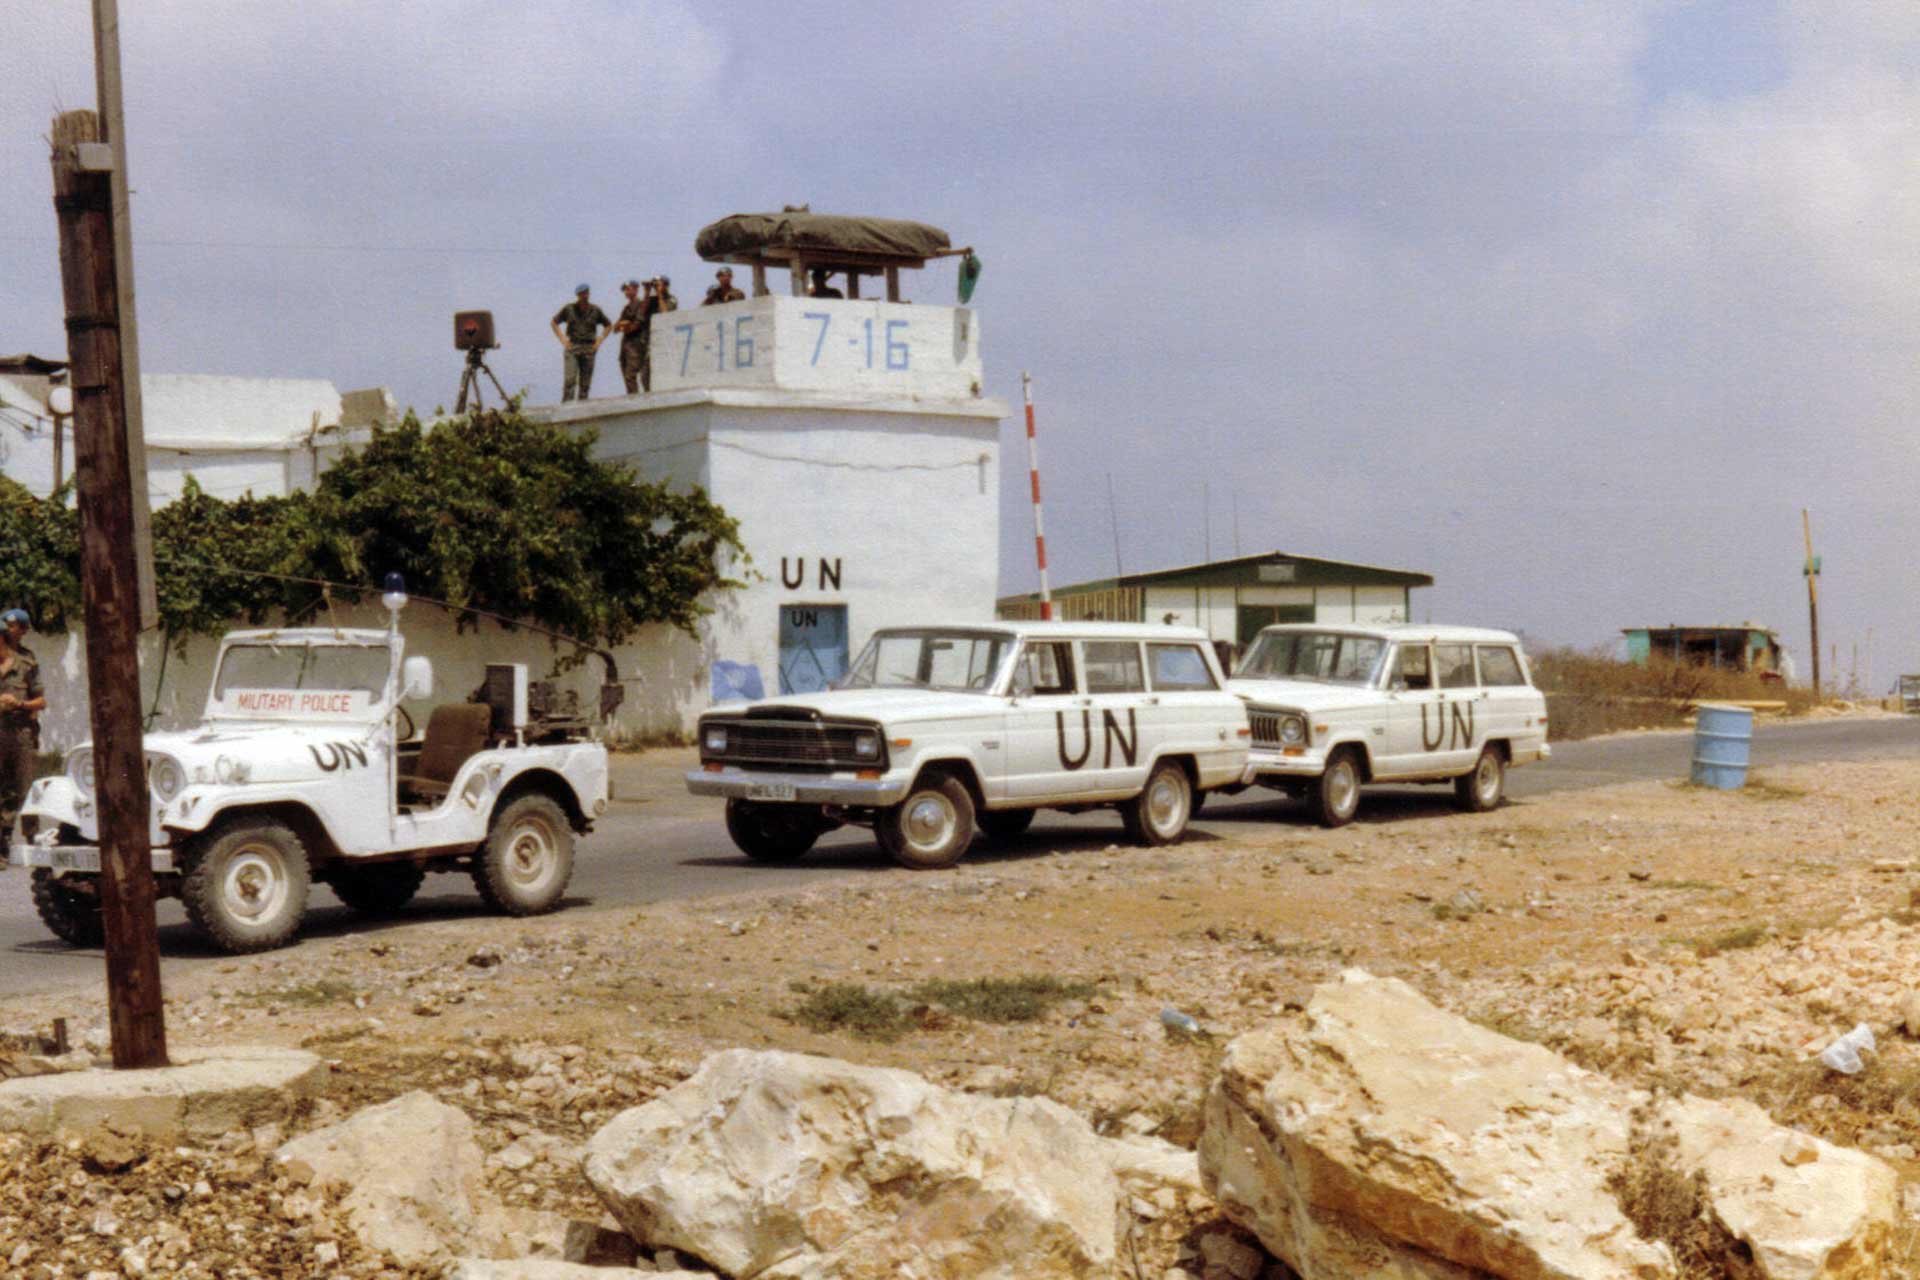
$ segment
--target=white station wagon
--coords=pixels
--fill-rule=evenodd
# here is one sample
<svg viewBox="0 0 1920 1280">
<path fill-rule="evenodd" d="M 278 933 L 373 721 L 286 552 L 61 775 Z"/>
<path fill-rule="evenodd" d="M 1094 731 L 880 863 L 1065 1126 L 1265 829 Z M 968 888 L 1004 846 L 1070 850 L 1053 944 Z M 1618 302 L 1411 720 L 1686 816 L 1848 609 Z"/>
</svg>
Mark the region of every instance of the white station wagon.
<svg viewBox="0 0 1920 1280">
<path fill-rule="evenodd" d="M 1548 758 L 1546 704 L 1533 684 L 1517 636 L 1505 631 L 1449 626 L 1403 624 L 1339 626 L 1288 624 L 1263 628 L 1238 665 L 1230 687 L 1249 702 L 1253 738 L 1250 767 L 1256 782 L 1314 802 L 1322 824 L 1335 828 L 1353 819 L 1363 782 L 1454 783 L 1459 805 L 1469 811 L 1490 811 L 1502 801 L 1507 767 Z"/>
<path fill-rule="evenodd" d="M 844 824 L 870 825 L 889 854 L 906 867 L 948 867 L 964 855 L 977 829 L 1000 839 L 1024 832 L 1038 809 L 1117 807 L 1132 838 L 1150 844 L 1167 844 L 1182 835 L 1200 792 L 1245 781 L 1249 730 L 1245 705 L 1229 691 L 1205 634 L 1195 629 L 1111 623 L 1007 623 L 886 629 L 876 632 L 835 689 L 713 709 L 699 721 L 700 768 L 686 775 L 692 793 L 727 797 L 726 824 L 735 844 L 752 859 L 776 862 L 800 858 L 824 832 Z"/>
</svg>

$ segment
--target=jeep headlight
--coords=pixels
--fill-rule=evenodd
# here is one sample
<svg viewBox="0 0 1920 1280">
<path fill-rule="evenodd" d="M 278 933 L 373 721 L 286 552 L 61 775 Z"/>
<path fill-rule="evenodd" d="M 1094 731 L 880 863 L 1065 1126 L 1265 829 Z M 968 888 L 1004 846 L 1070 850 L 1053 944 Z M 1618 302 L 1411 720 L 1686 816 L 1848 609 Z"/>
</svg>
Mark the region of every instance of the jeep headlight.
<svg viewBox="0 0 1920 1280">
<path fill-rule="evenodd" d="M 1279 741 L 1283 747 L 1299 747 L 1307 744 L 1307 725 L 1304 716 L 1289 714 L 1281 717 L 1279 725 Z"/>
<path fill-rule="evenodd" d="M 170 802 L 186 784 L 186 774 L 181 764 L 170 756 L 156 754 L 148 756 L 148 784 L 155 797 L 162 803 Z"/>
<path fill-rule="evenodd" d="M 67 767 L 67 775 L 83 798 L 91 798 L 94 792 L 95 780 L 93 751 L 90 747 L 74 751 L 69 757 Z"/>
<path fill-rule="evenodd" d="M 706 725 L 702 731 L 702 744 L 705 751 L 712 754 L 724 754 L 728 744 L 728 731 L 726 725 Z"/>
<path fill-rule="evenodd" d="M 877 760 L 879 755 L 880 739 L 878 731 L 859 731 L 854 734 L 852 740 L 852 750 L 855 757 L 862 760 Z"/>
</svg>

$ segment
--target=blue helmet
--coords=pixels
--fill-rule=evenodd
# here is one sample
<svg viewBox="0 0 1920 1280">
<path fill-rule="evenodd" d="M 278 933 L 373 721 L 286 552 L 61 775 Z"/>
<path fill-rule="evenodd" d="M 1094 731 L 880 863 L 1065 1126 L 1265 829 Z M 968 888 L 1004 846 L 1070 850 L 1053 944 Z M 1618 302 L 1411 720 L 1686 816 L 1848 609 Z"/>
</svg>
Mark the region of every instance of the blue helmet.
<svg viewBox="0 0 1920 1280">
<path fill-rule="evenodd" d="M 590 285 L 586 283 L 581 283 L 576 285 L 575 294 L 586 293 L 590 291 Z"/>
<path fill-rule="evenodd" d="M 17 622 L 26 627 L 31 627 L 31 619 L 25 610 L 16 607 L 0 612 L 0 626 Z"/>
</svg>

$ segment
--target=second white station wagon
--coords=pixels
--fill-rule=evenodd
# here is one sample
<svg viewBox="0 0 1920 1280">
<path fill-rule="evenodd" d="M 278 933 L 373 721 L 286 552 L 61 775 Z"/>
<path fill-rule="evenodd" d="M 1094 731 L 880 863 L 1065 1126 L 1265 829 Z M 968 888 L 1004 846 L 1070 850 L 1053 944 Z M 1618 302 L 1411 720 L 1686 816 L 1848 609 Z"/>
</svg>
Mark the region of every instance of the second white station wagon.
<svg viewBox="0 0 1920 1280">
<path fill-rule="evenodd" d="M 1545 698 L 1533 684 L 1517 636 L 1506 631 L 1450 626 L 1403 624 L 1339 626 L 1287 623 L 1262 629 L 1237 666 L 1230 686 L 1249 703 L 1252 731 L 1251 771 L 1258 783 L 1310 800 L 1324 826 L 1343 826 L 1357 813 L 1361 784 L 1374 782 L 1453 783 L 1460 806 L 1468 811 L 1490 811 L 1503 800 L 1506 768 L 1549 757 Z"/>
<path fill-rule="evenodd" d="M 699 721 L 700 767 L 685 778 L 692 793 L 725 797 L 727 830 L 738 848 L 757 861 L 788 861 L 802 856 L 822 834 L 844 824 L 867 825 L 894 860 L 913 868 L 947 867 L 963 856 L 978 830 L 1001 839 L 1024 832 L 1039 808 L 1117 808 L 1130 835 L 1147 844 L 1168 844 L 1182 835 L 1200 792 L 1246 781 L 1250 730 L 1245 704 L 1229 690 L 1209 642 L 1200 630 L 1139 624 L 1042 622 L 894 628 L 877 631 L 835 689 L 713 709 Z"/>
</svg>

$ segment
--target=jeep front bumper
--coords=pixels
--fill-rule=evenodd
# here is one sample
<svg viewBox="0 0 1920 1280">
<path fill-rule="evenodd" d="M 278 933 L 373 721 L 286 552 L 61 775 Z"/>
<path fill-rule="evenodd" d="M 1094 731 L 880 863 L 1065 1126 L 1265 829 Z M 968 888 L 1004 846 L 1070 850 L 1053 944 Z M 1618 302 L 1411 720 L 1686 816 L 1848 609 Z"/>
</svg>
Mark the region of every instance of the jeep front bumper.
<svg viewBox="0 0 1920 1280">
<path fill-rule="evenodd" d="M 60 844 L 36 841 L 16 843 L 10 847 L 7 865 L 25 868 L 46 868 L 61 873 L 96 873 L 100 871 L 102 854 L 99 846 L 83 844 Z M 172 848 L 156 847 L 151 850 L 152 870 L 157 873 L 175 871 Z"/>
<path fill-rule="evenodd" d="M 835 805 L 855 807 L 885 807 L 902 802 L 911 783 L 911 777 L 864 779 L 845 773 L 827 774 L 749 770 L 728 767 L 715 771 L 703 769 L 689 771 L 685 776 L 689 791 L 694 795 L 716 796 L 766 802 Z"/>
<path fill-rule="evenodd" d="M 1302 748 L 1295 754 L 1289 754 L 1282 749 L 1255 747 L 1249 751 L 1248 772 L 1252 779 L 1268 776 L 1302 779 L 1318 778 L 1325 771 L 1327 758 L 1325 751 L 1314 748 Z"/>
</svg>

